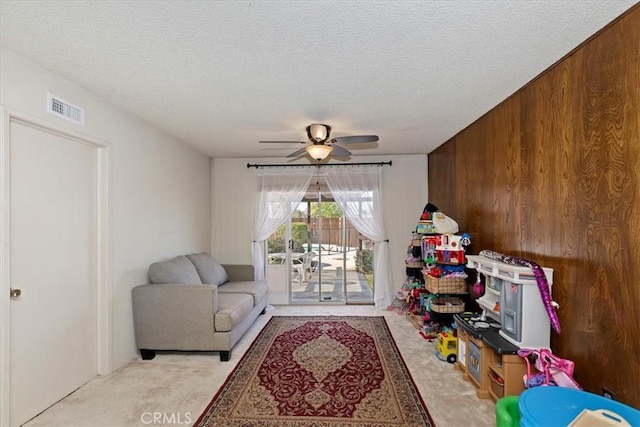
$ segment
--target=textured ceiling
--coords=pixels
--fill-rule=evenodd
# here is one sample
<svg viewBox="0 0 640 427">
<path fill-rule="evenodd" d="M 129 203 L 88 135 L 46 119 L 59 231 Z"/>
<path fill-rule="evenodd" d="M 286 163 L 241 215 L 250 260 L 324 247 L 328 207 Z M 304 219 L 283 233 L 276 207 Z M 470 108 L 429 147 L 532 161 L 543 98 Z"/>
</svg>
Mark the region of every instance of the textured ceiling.
<svg viewBox="0 0 640 427">
<path fill-rule="evenodd" d="M 104 1 L 0 1 L 1 47 L 18 53 L 140 117 L 170 135 L 213 157 L 282 157 L 301 146 L 258 144 L 258 140 L 305 140 L 305 127 L 315 121 L 333 126 L 333 136 L 376 134 L 381 137 L 377 148 L 349 146 L 355 155 L 428 153 L 491 109 L 639 0 L 420 1 Z"/>
</svg>

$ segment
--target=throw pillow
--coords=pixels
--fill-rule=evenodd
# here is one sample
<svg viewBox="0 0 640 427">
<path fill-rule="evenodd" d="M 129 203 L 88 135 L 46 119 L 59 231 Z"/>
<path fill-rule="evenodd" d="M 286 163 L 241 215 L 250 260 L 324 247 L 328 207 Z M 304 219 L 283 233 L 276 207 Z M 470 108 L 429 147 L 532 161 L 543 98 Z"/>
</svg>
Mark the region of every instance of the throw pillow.
<svg viewBox="0 0 640 427">
<path fill-rule="evenodd" d="M 223 266 L 207 253 L 204 252 L 200 253 L 187 255 L 187 257 L 193 264 L 202 282 L 202 283 L 209 284 L 222 285 L 228 281 L 228 275 Z"/>
<path fill-rule="evenodd" d="M 158 262 L 152 264 L 149 268 L 149 278 L 151 283 L 156 284 L 200 284 L 202 283 L 198 274 L 193 264 L 184 256 L 179 256 L 168 261 Z"/>
</svg>

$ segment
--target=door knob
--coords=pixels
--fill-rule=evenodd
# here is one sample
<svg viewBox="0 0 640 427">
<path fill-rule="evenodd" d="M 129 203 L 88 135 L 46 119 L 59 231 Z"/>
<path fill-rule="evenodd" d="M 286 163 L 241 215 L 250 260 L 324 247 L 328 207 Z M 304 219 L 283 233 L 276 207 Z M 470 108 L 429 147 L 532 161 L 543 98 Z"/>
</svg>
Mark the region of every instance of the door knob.
<svg viewBox="0 0 640 427">
<path fill-rule="evenodd" d="M 11 288 L 10 291 L 10 297 L 12 298 L 16 298 L 20 296 L 21 294 L 21 289 L 17 289 Z"/>
</svg>

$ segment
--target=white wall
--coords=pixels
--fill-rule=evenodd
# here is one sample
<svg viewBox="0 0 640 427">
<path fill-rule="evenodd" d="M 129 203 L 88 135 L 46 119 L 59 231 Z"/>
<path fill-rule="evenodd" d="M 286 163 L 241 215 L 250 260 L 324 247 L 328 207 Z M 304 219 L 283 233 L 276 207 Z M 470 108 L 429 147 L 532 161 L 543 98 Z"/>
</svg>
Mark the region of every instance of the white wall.
<svg viewBox="0 0 640 427">
<path fill-rule="evenodd" d="M 283 158 L 248 159 L 212 159 L 212 254 L 222 263 L 251 263 L 252 220 L 254 211 L 257 182 L 253 168 L 247 169 L 246 164 L 285 163 Z M 383 212 L 386 231 L 390 242 L 390 248 L 393 280 L 396 288 L 400 288 L 406 277 L 406 273 L 404 261 L 411 238 L 411 233 L 416 226 L 427 200 L 427 155 L 397 155 L 395 156 L 371 156 L 353 157 L 353 162 L 371 162 L 392 161 L 392 166 L 383 166 Z"/>
<path fill-rule="evenodd" d="M 21 112 L 69 128 L 111 145 L 111 226 L 112 332 L 112 366 L 115 370 L 136 356 L 130 291 L 135 285 L 146 283 L 149 263 L 186 253 L 210 250 L 211 223 L 210 218 L 211 194 L 210 159 L 155 130 L 145 123 L 105 102 L 88 91 L 75 85 L 4 49 L 0 58 L 0 104 L 14 111 Z M 45 110 L 47 91 L 86 110 L 85 127 L 48 115 Z"/>
</svg>

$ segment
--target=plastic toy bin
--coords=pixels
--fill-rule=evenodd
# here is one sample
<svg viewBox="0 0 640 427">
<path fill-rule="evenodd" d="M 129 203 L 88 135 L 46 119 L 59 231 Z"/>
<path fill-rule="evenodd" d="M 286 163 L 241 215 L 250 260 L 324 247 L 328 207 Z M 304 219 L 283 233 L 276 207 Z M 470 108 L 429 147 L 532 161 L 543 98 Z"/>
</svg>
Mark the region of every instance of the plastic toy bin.
<svg viewBox="0 0 640 427">
<path fill-rule="evenodd" d="M 526 427 L 554 425 L 570 426 L 576 420 L 585 409 L 593 411 L 603 410 L 614 414 L 632 426 L 640 425 L 640 411 L 624 404 L 586 391 L 554 386 L 544 386 L 527 389 L 519 396 L 518 405 L 520 416 L 520 427 Z M 625 425 L 620 423 L 612 425 Z"/>
</svg>

